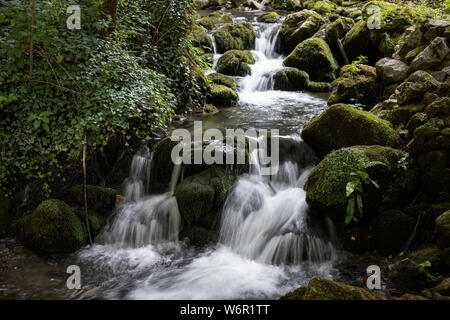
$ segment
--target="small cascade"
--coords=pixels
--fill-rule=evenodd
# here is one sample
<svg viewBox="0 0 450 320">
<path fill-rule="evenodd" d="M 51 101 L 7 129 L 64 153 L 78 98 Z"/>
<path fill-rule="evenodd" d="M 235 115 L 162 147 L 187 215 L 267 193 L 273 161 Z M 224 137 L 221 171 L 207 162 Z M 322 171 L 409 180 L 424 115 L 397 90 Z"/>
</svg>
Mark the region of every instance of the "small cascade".
<svg viewBox="0 0 450 320">
<path fill-rule="evenodd" d="M 124 188 L 127 202 L 116 210 L 112 220 L 108 224 L 102 231 L 96 240 L 101 243 L 110 245 L 121 248 L 137 248 L 152 244 L 169 241 L 174 242 L 178 241 L 178 236 L 181 225 L 181 220 L 176 199 L 173 195 L 176 184 L 179 178 L 180 170 L 180 165 L 175 165 L 172 174 L 169 191 L 159 195 L 149 195 L 148 193 L 151 176 L 153 153 L 149 151 L 148 147 L 144 146 L 134 157 L 132 163 L 130 171 L 130 176 L 126 179 Z"/>
<path fill-rule="evenodd" d="M 350 64 L 350 62 L 345 50 L 342 43 L 341 39 L 337 38 L 337 44 L 343 58 L 344 62 L 345 65 Z"/>
</svg>

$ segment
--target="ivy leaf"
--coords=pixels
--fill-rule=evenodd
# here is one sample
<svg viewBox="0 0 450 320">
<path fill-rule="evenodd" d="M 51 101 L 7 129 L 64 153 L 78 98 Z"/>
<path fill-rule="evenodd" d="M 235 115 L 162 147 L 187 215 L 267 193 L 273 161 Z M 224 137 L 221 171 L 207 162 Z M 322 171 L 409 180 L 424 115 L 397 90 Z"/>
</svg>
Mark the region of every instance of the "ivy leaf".
<svg viewBox="0 0 450 320">
<path fill-rule="evenodd" d="M 345 223 L 347 224 L 353 219 L 354 215 L 355 202 L 355 198 L 353 197 L 352 197 L 348 199 L 347 209 Z"/>
<path fill-rule="evenodd" d="M 351 181 L 347 183 L 346 188 L 346 196 L 349 197 L 355 190 L 357 186 L 357 182 L 353 181 Z"/>
<path fill-rule="evenodd" d="M 363 213 L 363 203 L 361 194 L 358 193 L 356 196 L 357 203 L 358 209 L 360 213 L 361 217 Z"/>
</svg>

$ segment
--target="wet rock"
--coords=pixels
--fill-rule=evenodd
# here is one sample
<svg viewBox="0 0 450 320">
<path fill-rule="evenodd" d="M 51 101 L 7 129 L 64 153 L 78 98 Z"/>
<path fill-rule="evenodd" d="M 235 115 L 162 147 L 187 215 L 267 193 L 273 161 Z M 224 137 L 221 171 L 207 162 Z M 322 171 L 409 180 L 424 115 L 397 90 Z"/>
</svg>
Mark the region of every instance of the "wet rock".
<svg viewBox="0 0 450 320">
<path fill-rule="evenodd" d="M 207 29 L 208 30 L 212 30 L 214 29 L 216 25 L 229 22 L 232 22 L 233 18 L 231 14 L 229 12 L 223 11 L 215 11 L 210 14 L 206 17 L 202 18 L 198 20 L 198 24 Z"/>
<path fill-rule="evenodd" d="M 438 234 L 439 239 L 438 240 L 438 245 L 442 248 L 444 248 L 450 246 L 450 209 L 442 214 L 436 219 L 435 224 Z"/>
<path fill-rule="evenodd" d="M 201 49 L 206 53 L 212 53 L 212 48 L 213 46 L 211 37 L 207 34 L 206 29 L 200 26 L 196 25 L 194 25 L 192 33 L 193 41 L 192 40 L 192 45 Z"/>
<path fill-rule="evenodd" d="M 392 287 L 396 289 L 401 293 L 410 292 L 418 292 L 426 288 L 431 288 L 436 284 L 436 280 L 426 271 L 424 267 L 416 263 L 410 259 L 407 258 L 393 264 L 389 265 L 389 277 Z"/>
<path fill-rule="evenodd" d="M 282 70 L 278 71 L 274 77 L 274 90 L 297 91 L 304 90 L 308 88 L 309 82 L 309 75 L 305 71 L 301 71 L 295 68 L 288 68 L 290 69 Z"/>
<path fill-rule="evenodd" d="M 216 69 L 218 73 L 221 73 L 230 76 L 244 76 L 251 73 L 251 69 L 249 65 L 255 62 L 253 55 L 250 51 L 232 50 L 228 51 L 222 56 L 218 60 Z"/>
<path fill-rule="evenodd" d="M 349 31 L 346 35 L 343 44 L 345 50 L 347 54 L 350 61 L 352 61 L 360 55 L 369 56 L 370 54 L 369 41 L 370 43 L 369 31 L 366 26 L 366 22 L 362 20 L 355 23 L 355 24 Z"/>
<path fill-rule="evenodd" d="M 411 63 L 410 67 L 414 70 L 425 69 L 434 69 L 440 65 L 443 60 L 447 57 L 450 51 L 446 43 L 446 39 L 442 37 L 437 37 L 421 52 L 417 55 Z"/>
<path fill-rule="evenodd" d="M 307 289 L 307 287 L 300 287 L 289 293 L 279 298 L 279 300 L 302 300 L 305 293 Z"/>
<path fill-rule="evenodd" d="M 410 75 L 408 79 L 396 88 L 395 95 L 399 105 L 404 105 L 412 103 L 421 101 L 425 92 L 428 92 L 436 90 L 438 86 L 438 82 L 428 73 L 424 71 L 417 71 Z"/>
<path fill-rule="evenodd" d="M 183 228 L 179 236 L 181 240 L 185 238 L 188 238 L 191 245 L 192 244 L 201 246 L 210 243 L 216 242 L 218 237 L 216 232 L 207 229 L 199 226 L 188 226 L 184 228 Z"/>
<path fill-rule="evenodd" d="M 325 82 L 321 82 L 309 81 L 307 89 L 307 91 L 314 92 L 330 92 L 332 91 L 332 87 L 331 83 Z"/>
<path fill-rule="evenodd" d="M 302 134 L 303 140 L 312 146 L 312 147 L 319 155 L 324 156 L 333 150 L 356 145 L 379 145 L 396 146 L 398 143 L 398 136 L 387 121 L 380 119 L 371 113 L 352 108 L 344 104 L 337 104 L 330 107 L 323 113 L 319 116 L 312 119 L 304 128 Z"/>
<path fill-rule="evenodd" d="M 257 20 L 258 22 L 267 23 L 276 23 L 280 21 L 280 16 L 275 12 L 268 12 L 258 17 Z"/>
<path fill-rule="evenodd" d="M 277 10 L 295 11 L 300 10 L 301 10 L 302 6 L 301 7 L 300 1 L 296 0 L 273 0 L 272 3 L 273 8 Z"/>
<path fill-rule="evenodd" d="M 92 210 L 100 213 L 106 215 L 114 209 L 116 200 L 117 190 L 112 189 L 98 186 L 91 185 L 87 185 L 87 194 L 88 208 Z M 84 206 L 84 190 L 83 185 L 79 184 L 72 187 L 69 192 L 69 196 L 70 202 L 79 206 L 82 207 Z"/>
<path fill-rule="evenodd" d="M 230 76 L 218 73 L 212 73 L 207 76 L 207 78 L 211 80 L 213 83 L 221 85 L 224 85 L 230 88 L 235 89 L 236 87 L 236 79 Z"/>
<path fill-rule="evenodd" d="M 45 200 L 31 214 L 20 219 L 17 223 L 17 236 L 21 243 L 31 248 L 47 253 L 54 253 L 71 252 L 79 248 L 87 239 L 82 224 L 79 219 L 72 211 L 70 207 L 65 203 L 59 200 Z"/>
<path fill-rule="evenodd" d="M 332 82 L 336 77 L 336 73 L 338 66 L 326 42 L 322 39 L 314 37 L 301 42 L 283 62 L 284 65 L 288 67 L 293 67 L 307 72 L 312 81 Z"/>
<path fill-rule="evenodd" d="M 377 71 L 377 76 L 383 81 L 387 83 L 396 83 L 401 82 L 407 78 L 409 74 L 409 66 L 402 62 L 402 61 L 390 58 L 383 58 L 378 61 L 375 66 Z"/>
<path fill-rule="evenodd" d="M 212 33 L 216 41 L 218 53 L 223 53 L 229 50 L 249 50 L 253 49 L 255 42 L 255 35 L 253 30 L 253 26 L 247 22 L 242 23 L 234 24 L 226 24 L 217 30 Z"/>
<path fill-rule="evenodd" d="M 443 250 L 433 247 L 424 249 L 412 252 L 408 254 L 408 258 L 420 265 L 429 262 L 431 265 L 426 269 L 433 274 L 437 273 L 446 272 L 450 266 L 446 264 L 445 258 L 445 254 Z"/>
<path fill-rule="evenodd" d="M 226 86 L 215 84 L 211 86 L 211 90 L 207 97 L 207 102 L 212 104 L 217 107 L 227 107 L 235 105 L 239 99 L 238 94 L 232 89 Z"/>
<path fill-rule="evenodd" d="M 369 107 L 374 105 L 383 93 L 384 88 L 376 78 L 376 68 L 367 65 L 359 64 L 357 65 L 347 65 L 341 68 L 340 75 L 336 82 L 337 85 L 331 96 L 329 97 L 328 104 L 331 105 L 338 103 L 358 103 Z"/>
<path fill-rule="evenodd" d="M 313 277 L 309 282 L 304 294 L 302 298 L 304 300 L 376 300 L 375 296 L 374 296 L 367 290 L 362 288 L 344 284 L 320 277 Z"/>
</svg>

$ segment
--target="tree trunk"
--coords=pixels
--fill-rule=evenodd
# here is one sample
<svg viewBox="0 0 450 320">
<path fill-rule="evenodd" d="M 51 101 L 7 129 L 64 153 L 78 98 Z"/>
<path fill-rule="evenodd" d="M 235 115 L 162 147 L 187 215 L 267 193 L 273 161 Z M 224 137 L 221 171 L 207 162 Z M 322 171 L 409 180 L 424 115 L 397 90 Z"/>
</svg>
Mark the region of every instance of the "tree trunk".
<svg viewBox="0 0 450 320">
<path fill-rule="evenodd" d="M 116 23 L 117 10 L 118 0 L 105 0 L 104 5 L 108 10 L 112 20 L 109 29 L 110 31 L 114 31 Z"/>
</svg>

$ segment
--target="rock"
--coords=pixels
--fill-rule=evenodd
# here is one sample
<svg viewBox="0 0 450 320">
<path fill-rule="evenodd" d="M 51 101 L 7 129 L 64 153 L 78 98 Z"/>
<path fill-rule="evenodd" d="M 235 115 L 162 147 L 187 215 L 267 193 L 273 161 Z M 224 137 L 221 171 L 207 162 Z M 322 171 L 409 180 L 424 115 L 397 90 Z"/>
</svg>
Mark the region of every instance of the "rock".
<svg viewBox="0 0 450 320">
<path fill-rule="evenodd" d="M 253 30 L 253 26 L 247 22 L 234 24 L 230 23 L 226 24 L 217 30 L 212 33 L 214 37 L 217 45 L 217 53 L 223 53 L 229 50 L 249 50 L 253 49 L 255 42 L 255 35 Z"/>
<path fill-rule="evenodd" d="M 389 98 L 389 99 L 386 100 L 377 104 L 370 112 L 377 116 L 381 118 L 381 116 L 386 114 L 388 112 L 385 112 L 391 110 L 396 106 L 398 106 L 397 100 Z"/>
<path fill-rule="evenodd" d="M 446 278 L 439 284 L 435 287 L 431 289 L 431 291 L 433 294 L 437 293 L 441 295 L 441 296 L 445 296 L 450 297 L 450 278 Z"/>
<path fill-rule="evenodd" d="M 312 9 L 317 12 L 321 14 L 328 14 L 332 12 L 332 11 L 336 9 L 336 5 L 334 3 L 326 1 L 318 1 L 316 2 L 315 2 L 314 6 Z"/>
<path fill-rule="evenodd" d="M 205 53 L 212 53 L 213 49 L 212 51 L 213 45 L 212 40 L 208 34 L 207 35 L 206 29 L 200 26 L 196 25 L 194 25 L 192 33 L 193 40 L 191 44 L 195 47 L 201 48 Z"/>
<path fill-rule="evenodd" d="M 198 10 L 200 10 L 208 6 L 209 4 L 209 0 L 194 0 L 194 4 L 193 4 L 195 9 Z"/>
<path fill-rule="evenodd" d="M 213 30 L 217 24 L 232 22 L 233 18 L 231 14 L 229 12 L 218 10 L 220 11 L 217 11 L 213 12 L 206 17 L 202 18 L 198 20 L 198 24 L 207 29 L 208 30 Z"/>
<path fill-rule="evenodd" d="M 251 69 L 249 65 L 255 62 L 253 55 L 250 51 L 230 50 L 220 57 L 217 63 L 216 72 L 231 76 L 244 76 L 251 73 Z"/>
<path fill-rule="evenodd" d="M 301 42 L 283 62 L 284 65 L 288 67 L 293 67 L 307 72 L 311 80 L 328 82 L 333 81 L 336 77 L 336 73 L 338 66 L 326 42 L 322 39 L 314 37 Z"/>
<path fill-rule="evenodd" d="M 427 47 L 423 45 L 415 48 L 411 50 L 405 55 L 404 60 L 406 63 L 407 64 L 411 64 L 411 63 L 417 56 L 419 54 Z"/>
<path fill-rule="evenodd" d="M 309 75 L 305 72 L 299 70 L 295 68 L 291 68 L 287 69 L 278 71 L 274 77 L 274 90 L 297 91 L 304 90 L 308 88 L 309 82 Z"/>
<path fill-rule="evenodd" d="M 300 1 L 296 0 L 272 0 L 272 4 L 273 8 L 277 10 L 296 11 L 301 10 L 302 6 L 301 7 Z"/>
<path fill-rule="evenodd" d="M 344 104 L 338 104 L 330 107 L 323 113 L 319 116 L 312 119 L 304 128 L 302 132 L 302 137 L 319 155 L 324 156 L 334 150 L 355 145 L 375 145 L 396 146 L 398 143 L 398 137 L 396 133 L 390 126 L 389 122 L 378 118 L 371 113 L 352 108 Z"/>
<path fill-rule="evenodd" d="M 426 117 L 425 113 L 415 113 L 410 119 L 406 125 L 406 127 L 405 127 L 408 131 L 408 137 L 410 140 L 413 136 L 415 130 L 419 127 L 423 125 L 426 121 Z"/>
<path fill-rule="evenodd" d="M 375 66 L 377 71 L 377 76 L 383 81 L 387 83 L 397 83 L 401 82 L 407 78 L 409 74 L 409 68 L 406 64 L 399 60 L 388 58 L 382 58 L 377 62 Z"/>
<path fill-rule="evenodd" d="M 214 113 L 218 111 L 218 110 L 214 105 L 210 104 L 205 104 L 204 108 L 203 109 L 204 112 L 209 113 Z"/>
<path fill-rule="evenodd" d="M 450 82 L 450 66 L 446 67 L 445 66 L 442 70 L 438 71 L 432 72 L 432 75 L 437 81 L 442 82 Z"/>
<path fill-rule="evenodd" d="M 353 25 L 353 21 L 351 19 L 345 18 L 338 18 L 329 25 L 326 29 L 326 34 L 325 38 L 327 42 L 330 47 L 336 47 L 337 43 L 337 41 L 344 37 L 344 36 L 350 29 Z"/>
<path fill-rule="evenodd" d="M 230 88 L 235 89 L 236 87 L 236 79 L 230 76 L 218 73 L 212 73 L 207 76 L 207 78 L 211 80 L 213 83 L 221 85 L 224 85 Z"/>
<path fill-rule="evenodd" d="M 290 292 L 279 298 L 279 300 L 302 300 L 305 293 L 307 289 L 307 287 L 300 287 L 294 290 L 295 291 Z"/>
<path fill-rule="evenodd" d="M 330 92 L 332 91 L 332 87 L 330 83 L 326 82 L 319 82 L 309 81 L 307 89 L 307 91 L 314 92 Z"/>
<path fill-rule="evenodd" d="M 389 266 L 389 278 L 392 286 L 396 289 L 401 293 L 410 292 L 418 292 L 423 289 L 433 287 L 436 283 L 435 279 L 429 275 L 425 268 L 416 263 L 410 259 L 407 258 L 390 265 Z"/>
<path fill-rule="evenodd" d="M 427 116 L 431 119 L 432 118 L 437 118 L 444 119 L 448 117 L 450 117 L 450 97 L 439 97 L 430 104 L 426 109 Z"/>
<path fill-rule="evenodd" d="M 422 101 L 421 100 L 425 92 L 433 91 L 437 89 L 438 85 L 437 81 L 428 73 L 424 71 L 417 71 L 410 75 L 408 79 L 399 86 L 397 88 L 395 91 L 395 96 L 397 100 L 399 105 L 404 105 Z"/>
<path fill-rule="evenodd" d="M 437 37 L 421 52 L 415 57 L 410 66 L 413 70 L 434 69 L 440 65 L 443 60 L 447 57 L 450 51 L 446 43 L 446 39 L 442 37 Z"/>
<path fill-rule="evenodd" d="M 309 282 L 304 294 L 302 298 L 304 300 L 377 300 L 368 290 L 362 288 L 344 284 L 320 277 L 313 277 Z"/>
<path fill-rule="evenodd" d="M 345 50 L 350 61 L 352 61 L 360 55 L 369 56 L 370 54 L 369 41 L 370 43 L 369 31 L 366 26 L 366 22 L 362 20 L 355 23 L 355 24 L 349 31 L 346 35 L 343 44 Z"/>
<path fill-rule="evenodd" d="M 211 230 L 217 221 L 220 208 L 225 200 L 227 194 L 231 187 L 230 181 L 225 170 L 221 168 L 212 168 L 212 167 L 198 174 L 192 175 L 181 182 L 176 188 L 174 194 L 177 200 L 180 213 L 187 226 L 199 226 Z"/>
<path fill-rule="evenodd" d="M 330 216 L 335 222 L 344 223 L 346 216 L 346 211 L 349 199 L 346 192 L 348 182 L 353 181 L 355 172 L 365 172 L 369 178 L 377 183 L 378 187 L 370 183 L 363 183 L 361 195 L 364 213 L 364 217 L 370 217 L 376 214 L 381 205 L 393 202 L 398 203 L 399 199 L 405 199 L 414 194 L 417 188 L 417 179 L 414 168 L 408 165 L 405 170 L 397 165 L 405 156 L 404 152 L 387 147 L 377 146 L 355 146 L 348 148 L 342 148 L 327 155 L 311 172 L 305 185 L 306 199 L 312 214 L 317 214 L 321 216 Z"/>
<path fill-rule="evenodd" d="M 415 220 L 399 210 L 390 210 L 380 214 L 373 218 L 371 225 L 374 245 L 377 250 L 389 254 L 399 253 L 404 247 L 414 228 Z"/>
<path fill-rule="evenodd" d="M 31 248 L 47 253 L 62 253 L 74 251 L 84 244 L 87 238 L 83 229 L 83 225 L 67 204 L 59 200 L 46 200 L 41 203 L 32 213 L 18 220 L 17 225 L 17 236 L 21 243 Z"/>
<path fill-rule="evenodd" d="M 280 16 L 275 12 L 268 12 L 258 17 L 257 20 L 258 22 L 267 23 L 276 23 L 280 21 Z"/>
<path fill-rule="evenodd" d="M 103 215 L 107 215 L 115 208 L 116 196 L 118 194 L 117 190 L 112 189 L 98 186 L 91 185 L 87 185 L 87 194 L 88 208 Z M 84 190 L 83 185 L 79 184 L 72 187 L 69 192 L 69 196 L 70 202 L 84 208 Z"/>
<path fill-rule="evenodd" d="M 443 248 L 448 247 L 450 246 L 450 209 L 442 214 L 436 219 L 435 224 L 436 228 L 438 232 L 439 239 L 438 240 L 438 245 Z"/>
<path fill-rule="evenodd" d="M 447 20 L 433 19 L 429 19 L 424 23 L 424 27 L 425 31 L 424 36 L 426 41 L 429 42 L 436 38 L 437 37 L 442 37 L 447 36 L 448 38 L 448 31 L 447 31 L 450 26 L 450 22 Z"/>
<path fill-rule="evenodd" d="M 407 257 L 419 265 L 430 261 L 431 266 L 427 267 L 428 272 L 435 273 L 446 272 L 450 266 L 446 265 L 445 256 L 444 251 L 437 248 L 432 247 L 409 253 Z"/>
<path fill-rule="evenodd" d="M 424 44 L 424 35 L 422 30 L 420 26 L 410 26 L 412 27 L 408 27 L 405 31 L 404 38 L 403 40 L 405 45 L 409 48 L 415 48 L 420 46 Z"/>
<path fill-rule="evenodd" d="M 410 120 L 410 119 L 414 114 L 422 112 L 424 110 L 425 106 L 424 104 L 419 103 L 417 104 L 413 104 L 401 106 L 394 106 L 394 108 L 386 113 L 385 115 L 385 119 L 391 122 L 394 126 L 399 126 L 400 124 L 407 125 Z"/>
<path fill-rule="evenodd" d="M 171 157 L 172 149 L 180 142 L 174 141 L 169 137 L 163 139 L 156 145 L 154 155 L 154 162 L 155 168 L 153 173 L 152 171 L 152 179 L 153 177 L 156 183 L 160 184 L 162 189 L 166 188 L 169 184 L 171 179 L 174 164 Z"/>
<path fill-rule="evenodd" d="M 361 64 L 351 65 L 347 65 L 341 68 L 340 75 L 336 82 L 337 86 L 328 100 L 328 105 L 332 105 L 338 103 L 356 103 L 368 106 L 373 106 L 381 96 L 385 88 L 376 80 L 376 69 L 370 66 Z"/>
<path fill-rule="evenodd" d="M 188 238 L 190 242 L 190 244 L 198 245 L 200 246 L 205 245 L 209 243 L 216 242 L 218 237 L 216 232 L 207 229 L 199 226 L 188 226 L 183 228 L 180 234 L 180 239 Z"/>
<path fill-rule="evenodd" d="M 223 85 L 218 85 L 216 84 L 211 86 L 211 92 L 207 96 L 207 102 L 212 104 L 217 107 L 227 107 L 235 105 L 239 99 L 238 94 L 232 89 L 228 87 Z"/>
<path fill-rule="evenodd" d="M 428 299 L 422 296 L 418 295 L 414 295 L 407 293 L 406 293 L 401 296 L 400 295 L 400 300 L 428 300 Z"/>
<path fill-rule="evenodd" d="M 314 35 L 315 32 L 317 32 L 320 26 L 324 21 L 319 14 L 313 11 L 309 10 L 302 10 L 302 11 L 290 14 L 286 17 L 282 24 L 280 32 L 280 43 L 283 53 L 288 54 L 300 43 L 305 40 Z"/>
</svg>

